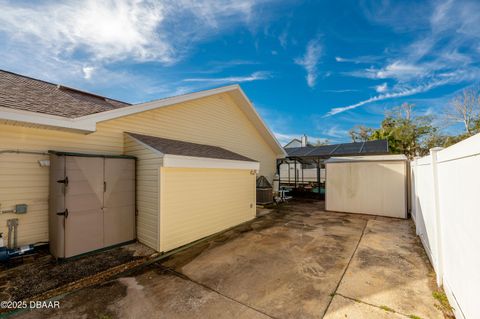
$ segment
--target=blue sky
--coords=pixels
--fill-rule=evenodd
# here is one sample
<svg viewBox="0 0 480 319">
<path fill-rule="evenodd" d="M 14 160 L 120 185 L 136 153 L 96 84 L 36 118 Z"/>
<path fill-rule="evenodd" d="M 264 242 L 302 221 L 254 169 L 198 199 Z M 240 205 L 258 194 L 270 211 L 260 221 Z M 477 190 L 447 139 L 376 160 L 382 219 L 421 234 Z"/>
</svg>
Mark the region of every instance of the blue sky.
<svg viewBox="0 0 480 319">
<path fill-rule="evenodd" d="M 240 84 L 282 143 L 306 133 L 311 139 L 327 139 L 333 142 L 349 141 L 347 131 L 356 124 L 378 126 L 385 111 L 404 102 L 414 103 L 419 114 L 440 114 L 456 92 L 477 82 L 480 74 L 480 1 L 474 1 L 313 1 L 223 0 L 213 1 L 191 0 L 139 1 L 0 1 L 0 68 L 63 84 L 134 103 L 236 83 Z M 457 126 L 444 126 L 445 131 L 454 131 Z"/>
</svg>

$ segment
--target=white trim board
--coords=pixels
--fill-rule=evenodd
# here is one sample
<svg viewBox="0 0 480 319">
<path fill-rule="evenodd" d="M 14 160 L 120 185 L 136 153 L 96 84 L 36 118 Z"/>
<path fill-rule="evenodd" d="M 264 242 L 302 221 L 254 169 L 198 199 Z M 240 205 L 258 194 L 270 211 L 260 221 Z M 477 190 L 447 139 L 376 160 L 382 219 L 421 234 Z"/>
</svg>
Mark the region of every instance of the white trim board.
<svg viewBox="0 0 480 319">
<path fill-rule="evenodd" d="M 167 154 L 163 156 L 163 167 L 182 168 L 203 168 L 226 169 L 247 169 L 252 170 L 259 171 L 260 167 L 260 163 L 256 162 L 233 160 L 222 159 L 208 158 L 196 157 L 184 156 Z"/>
</svg>

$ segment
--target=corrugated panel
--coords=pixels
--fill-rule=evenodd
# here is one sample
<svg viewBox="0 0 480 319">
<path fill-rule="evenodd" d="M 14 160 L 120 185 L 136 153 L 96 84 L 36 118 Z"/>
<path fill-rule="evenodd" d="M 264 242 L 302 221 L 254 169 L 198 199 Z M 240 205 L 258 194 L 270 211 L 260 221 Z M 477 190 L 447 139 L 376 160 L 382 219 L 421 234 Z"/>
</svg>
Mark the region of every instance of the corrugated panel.
<svg viewBox="0 0 480 319">
<path fill-rule="evenodd" d="M 106 154 L 123 154 L 130 146 L 124 146 L 124 131 L 219 146 L 260 162 L 260 174 L 272 181 L 276 168 L 276 155 L 228 94 L 214 96 L 121 118 L 98 124 L 96 133 L 82 134 L 56 130 L 51 130 L 13 125 L 0 124 L 0 149 L 14 149 L 44 151 L 53 149 L 61 151 Z M 20 219 L 19 243 L 23 244 L 48 240 L 47 209 L 36 211 L 43 216 L 43 222 L 27 226 L 26 222 L 34 213 L 30 214 L 30 209 L 37 209 L 39 203 L 46 205 L 48 197 L 48 168 L 40 168 L 37 162 L 40 157 L 15 154 L 10 155 L 0 154 L 0 165 L 15 165 L 21 158 L 21 166 L 5 167 L 0 173 L 0 180 L 7 178 L 12 182 L 17 179 L 26 181 L 22 185 L 13 189 L 7 188 L 0 188 L 0 205 L 6 209 L 17 203 L 30 203 L 29 212 Z M 144 187 L 140 184 L 137 191 L 137 202 L 145 208 L 139 215 L 138 238 L 149 246 L 156 246 L 157 224 L 153 225 L 154 206 L 153 202 L 158 199 L 158 192 L 152 188 L 150 184 Z M 138 161 L 137 174 L 141 174 L 146 181 L 154 182 L 155 177 L 150 174 L 159 164 L 145 159 L 152 159 L 152 154 L 144 151 L 144 161 Z M 0 216 L 0 231 L 5 231 L 5 220 L 12 217 Z M 141 151 L 132 149 L 128 152 Z M 33 226 L 37 230 L 29 230 Z"/>
<path fill-rule="evenodd" d="M 256 210 L 255 199 L 255 175 L 251 175 L 249 170 L 202 169 L 161 168 L 161 196 L 160 251 L 167 251 L 181 246 L 249 220 L 255 217 Z"/>
</svg>

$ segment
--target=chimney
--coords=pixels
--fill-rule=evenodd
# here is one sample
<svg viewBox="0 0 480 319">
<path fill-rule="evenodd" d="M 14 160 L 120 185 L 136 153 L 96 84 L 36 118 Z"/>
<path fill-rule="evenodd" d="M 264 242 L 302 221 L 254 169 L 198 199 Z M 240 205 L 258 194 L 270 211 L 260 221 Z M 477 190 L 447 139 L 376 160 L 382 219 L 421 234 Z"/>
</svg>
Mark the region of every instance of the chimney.
<svg viewBox="0 0 480 319">
<path fill-rule="evenodd" d="M 306 147 L 308 142 L 307 141 L 307 136 L 304 134 L 301 138 L 301 147 Z"/>
</svg>

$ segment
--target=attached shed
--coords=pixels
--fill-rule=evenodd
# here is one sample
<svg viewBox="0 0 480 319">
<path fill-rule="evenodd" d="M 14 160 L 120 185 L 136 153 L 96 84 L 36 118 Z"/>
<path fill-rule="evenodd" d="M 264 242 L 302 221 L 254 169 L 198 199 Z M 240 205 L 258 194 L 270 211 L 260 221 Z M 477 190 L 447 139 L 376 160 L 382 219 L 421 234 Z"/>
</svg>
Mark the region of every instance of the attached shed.
<svg viewBox="0 0 480 319">
<path fill-rule="evenodd" d="M 158 159 L 157 174 L 159 188 L 157 188 L 160 208 L 156 217 L 157 223 L 156 236 L 159 240 L 157 251 L 167 251 L 197 240 L 254 218 L 256 214 L 255 196 L 256 186 L 256 173 L 260 166 L 258 162 L 238 154 L 219 147 L 131 133 L 127 133 L 127 154 L 142 149 L 151 153 L 152 158 Z"/>
<path fill-rule="evenodd" d="M 376 156 L 334 157 L 325 161 L 326 167 L 326 209 L 332 211 L 367 214 L 401 218 L 406 218 L 408 210 L 408 183 L 407 178 L 408 159 L 403 155 L 382 155 Z"/>
</svg>

